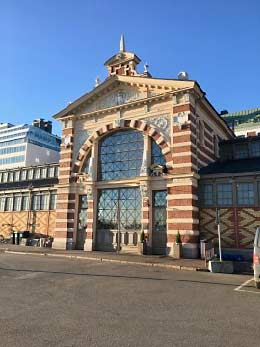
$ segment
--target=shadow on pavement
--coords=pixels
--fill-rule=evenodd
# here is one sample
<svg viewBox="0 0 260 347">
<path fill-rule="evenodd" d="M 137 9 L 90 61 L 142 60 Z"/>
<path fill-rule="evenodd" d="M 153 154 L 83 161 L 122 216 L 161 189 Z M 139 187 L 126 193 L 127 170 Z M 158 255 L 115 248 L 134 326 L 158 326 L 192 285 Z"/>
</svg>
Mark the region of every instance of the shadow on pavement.
<svg viewBox="0 0 260 347">
<path fill-rule="evenodd" d="M 187 282 L 201 284 L 216 285 L 231 286 L 236 287 L 242 284 L 240 283 L 236 284 L 226 283 L 212 282 L 202 281 L 186 280 L 177 280 L 177 282 Z M 243 286 L 246 287 L 248 286 Z M 248 287 L 250 287 L 249 285 Z"/>
<path fill-rule="evenodd" d="M 0 267 L 0 271 L 8 271 L 19 272 L 38 273 L 58 274 L 65 275 L 83 276 L 98 277 L 103 277 L 118 278 L 135 279 L 146 280 L 161 281 L 165 281 L 166 279 L 155 278 L 145 277 L 132 276 L 116 275 L 100 274 L 80 273 L 68 272 L 54 271 L 38 270 L 24 269 L 20 269 L 4 268 Z"/>
</svg>

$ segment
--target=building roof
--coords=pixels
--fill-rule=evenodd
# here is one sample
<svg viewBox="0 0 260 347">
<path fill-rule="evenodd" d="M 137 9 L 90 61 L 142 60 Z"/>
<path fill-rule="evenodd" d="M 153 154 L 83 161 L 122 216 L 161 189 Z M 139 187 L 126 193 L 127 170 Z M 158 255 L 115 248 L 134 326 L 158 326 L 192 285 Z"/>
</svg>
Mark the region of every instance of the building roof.
<svg viewBox="0 0 260 347">
<path fill-rule="evenodd" d="M 231 113 L 223 114 L 220 116 L 227 121 L 232 120 L 237 120 L 241 123 L 247 122 L 249 121 L 253 121 L 255 117 L 259 116 L 260 118 L 260 108 L 256 108 L 252 109 L 244 110 L 240 111 Z"/>
<path fill-rule="evenodd" d="M 223 140 L 219 142 L 220 146 L 222 146 L 228 144 L 228 145 L 235 144 L 245 143 L 256 142 L 260 141 L 260 135 L 256 135 L 258 136 L 241 137 L 237 137 L 233 139 L 225 140 Z"/>
<path fill-rule="evenodd" d="M 255 158 L 241 159 L 235 160 L 219 161 L 212 163 L 207 166 L 200 169 L 199 173 L 202 177 L 204 175 L 215 174 L 226 174 L 231 173 L 229 174 L 252 172 L 260 171 L 260 157 Z"/>
</svg>

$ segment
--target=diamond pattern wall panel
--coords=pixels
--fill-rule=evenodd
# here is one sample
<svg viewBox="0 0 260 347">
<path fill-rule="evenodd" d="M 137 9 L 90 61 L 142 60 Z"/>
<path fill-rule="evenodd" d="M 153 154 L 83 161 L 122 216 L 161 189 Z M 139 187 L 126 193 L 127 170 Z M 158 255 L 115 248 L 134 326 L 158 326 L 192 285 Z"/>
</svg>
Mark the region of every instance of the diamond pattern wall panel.
<svg viewBox="0 0 260 347">
<path fill-rule="evenodd" d="M 260 225 L 260 208 L 248 209 L 244 208 L 243 209 L 239 209 L 237 210 L 238 220 L 238 239 L 239 247 L 242 248 L 252 248 L 253 244 L 256 227 Z"/>
<path fill-rule="evenodd" d="M 233 248 L 237 247 L 236 235 L 234 227 L 234 213 L 232 208 L 228 209 L 220 209 L 221 232 L 222 246 L 227 247 Z M 201 239 L 212 240 L 218 238 L 216 220 L 216 209 L 200 209 L 200 234 Z"/>
</svg>

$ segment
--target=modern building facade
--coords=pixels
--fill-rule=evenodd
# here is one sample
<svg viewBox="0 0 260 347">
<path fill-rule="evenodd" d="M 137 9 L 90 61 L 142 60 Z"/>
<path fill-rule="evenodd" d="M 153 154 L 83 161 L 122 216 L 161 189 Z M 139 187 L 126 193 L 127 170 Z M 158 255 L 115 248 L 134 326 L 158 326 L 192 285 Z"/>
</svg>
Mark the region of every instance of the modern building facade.
<svg viewBox="0 0 260 347">
<path fill-rule="evenodd" d="M 51 163 L 59 162 L 60 148 L 60 138 L 52 134 L 52 124 L 50 121 L 46 121 L 42 119 L 39 119 L 34 121 L 32 125 L 23 124 L 21 125 L 13 125 L 9 123 L 0 123 L 0 169 L 6 169 Z"/>
<path fill-rule="evenodd" d="M 228 113 L 228 111 L 223 111 L 221 112 L 221 116 L 227 123 L 234 132 L 235 132 L 236 136 L 244 137 L 247 136 L 255 136 L 259 134 L 260 132 L 260 108 L 256 108 L 254 109 L 244 110 L 237 112 L 232 113 Z"/>
<path fill-rule="evenodd" d="M 126 51 L 123 39 L 121 39 L 119 52 L 105 63 L 108 70 L 108 78 L 88 93 L 82 96 L 54 116 L 62 125 L 62 139 L 59 178 L 57 189 L 56 228 L 53 247 L 62 249 L 71 248 L 108 251 L 115 250 L 136 252 L 141 233 L 146 235 L 149 252 L 153 254 L 171 254 L 176 235 L 180 233 L 183 244 L 183 257 L 198 257 L 198 248 L 200 236 L 199 223 L 199 194 L 198 190 L 199 170 L 217 159 L 219 155 L 218 144 L 220 140 L 233 140 L 234 134 L 207 99 L 198 82 L 187 79 L 187 73 L 180 74 L 180 79 L 153 78 L 145 66 L 144 73 L 137 72 L 137 66 L 140 60 L 135 54 Z"/>
<path fill-rule="evenodd" d="M 56 215 L 56 196 L 57 194 L 55 186 L 58 182 L 58 164 L 52 164 L 11 169 L 0 170 L 0 235 L 7 238 L 12 231 L 28 231 L 34 233 L 40 233 L 47 236 L 54 236 Z"/>
<path fill-rule="evenodd" d="M 245 250 L 252 250 L 254 237 L 256 229 L 260 222 L 260 136 L 230 140 L 220 143 L 220 159 L 216 162 L 200 169 L 200 234 L 202 239 L 211 240 L 217 238 L 216 217 L 216 211 L 219 210 L 221 228 L 222 244 L 225 248 Z"/>
</svg>

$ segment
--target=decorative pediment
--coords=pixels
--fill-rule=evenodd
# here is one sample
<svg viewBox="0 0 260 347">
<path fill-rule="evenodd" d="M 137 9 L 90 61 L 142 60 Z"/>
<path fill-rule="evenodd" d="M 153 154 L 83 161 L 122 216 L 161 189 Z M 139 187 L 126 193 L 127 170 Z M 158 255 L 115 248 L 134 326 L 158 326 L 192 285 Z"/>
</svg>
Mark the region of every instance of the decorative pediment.
<svg viewBox="0 0 260 347">
<path fill-rule="evenodd" d="M 158 177 L 163 175 L 164 173 L 164 168 L 165 170 L 164 166 L 158 164 L 154 164 L 150 166 L 151 176 L 153 176 Z"/>
<path fill-rule="evenodd" d="M 58 119 L 73 114 L 79 115 L 125 104 L 137 100 L 154 97 L 175 91 L 194 87 L 194 82 L 192 81 L 171 80 L 157 79 L 141 76 L 127 76 L 115 75 L 110 77 L 91 91 L 85 94 L 78 99 L 71 103 L 65 108 L 56 114 L 54 118 Z"/>
<path fill-rule="evenodd" d="M 81 110 L 81 113 L 86 113 L 100 110 L 116 106 L 125 104 L 125 103 L 144 98 L 145 96 L 146 95 L 137 88 L 123 87 L 121 87 L 111 92 L 106 95 L 100 97 L 95 101 Z"/>
</svg>

